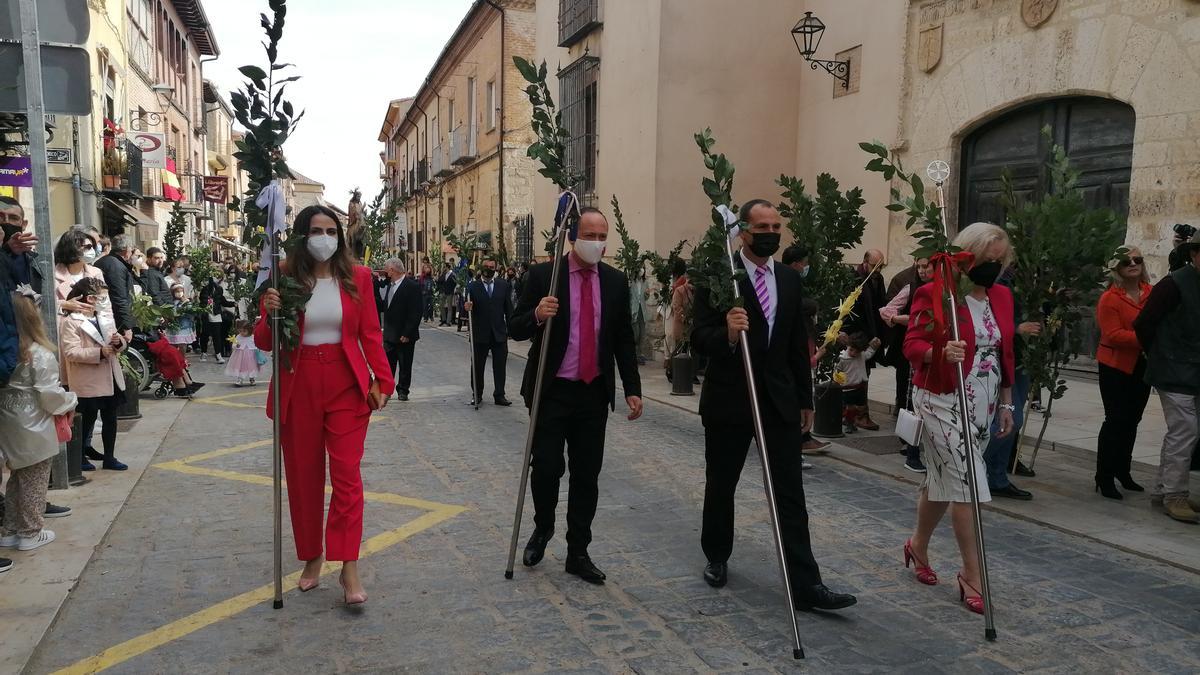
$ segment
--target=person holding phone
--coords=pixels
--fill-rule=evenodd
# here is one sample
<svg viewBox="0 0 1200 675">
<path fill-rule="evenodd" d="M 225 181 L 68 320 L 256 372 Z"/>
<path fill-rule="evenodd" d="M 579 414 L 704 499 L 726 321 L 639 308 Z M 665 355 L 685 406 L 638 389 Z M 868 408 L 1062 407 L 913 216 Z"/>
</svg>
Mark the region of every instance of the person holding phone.
<svg viewBox="0 0 1200 675">
<path fill-rule="evenodd" d="M 299 345 L 284 355 L 278 381 L 272 378 L 271 391 L 279 386 L 281 439 L 292 526 L 298 558 L 306 563 L 297 587 L 303 592 L 317 587 L 324 558 L 344 562 L 340 578 L 346 604 L 362 604 L 368 599 L 356 569 L 363 529 L 364 502 L 360 466 L 371 411 L 383 409 L 394 389 L 394 380 L 384 350 L 371 269 L 357 265 L 336 212 L 316 204 L 303 209 L 295 219 L 291 236 L 304 239 L 280 268 L 311 295 L 299 318 Z M 257 348 L 269 353 L 272 348 L 272 324 L 269 314 L 282 307 L 280 293 L 270 288 L 264 292 L 254 336 Z M 322 546 L 325 492 L 325 467 L 327 455 L 332 493 Z M 273 418 L 271 406 L 266 413 Z"/>
</svg>

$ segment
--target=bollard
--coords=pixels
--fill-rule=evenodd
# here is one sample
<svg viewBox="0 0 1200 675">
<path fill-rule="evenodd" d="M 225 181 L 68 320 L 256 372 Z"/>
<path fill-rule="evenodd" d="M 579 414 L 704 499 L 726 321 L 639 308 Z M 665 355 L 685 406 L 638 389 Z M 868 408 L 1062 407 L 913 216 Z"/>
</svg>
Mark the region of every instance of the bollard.
<svg viewBox="0 0 1200 675">
<path fill-rule="evenodd" d="M 842 428 L 843 408 L 843 393 L 840 385 L 830 382 L 824 382 L 816 385 L 814 401 L 814 425 L 812 431 L 813 436 L 824 438 L 840 438 L 844 436 Z"/>
<path fill-rule="evenodd" d="M 695 363 L 693 358 L 688 352 L 681 352 L 672 357 L 672 387 L 671 396 L 694 396 L 693 384 Z"/>
<path fill-rule="evenodd" d="M 76 415 L 73 420 L 71 440 L 67 442 L 67 464 L 69 485 L 75 487 L 89 483 L 90 479 L 84 477 L 81 469 L 83 454 L 82 415 Z"/>
</svg>

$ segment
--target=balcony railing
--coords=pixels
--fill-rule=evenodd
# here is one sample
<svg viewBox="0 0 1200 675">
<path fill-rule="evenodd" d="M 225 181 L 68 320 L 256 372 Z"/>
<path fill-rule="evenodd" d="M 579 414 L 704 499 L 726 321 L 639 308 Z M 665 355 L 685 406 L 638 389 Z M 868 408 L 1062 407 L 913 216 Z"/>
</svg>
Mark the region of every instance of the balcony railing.
<svg viewBox="0 0 1200 675">
<path fill-rule="evenodd" d="M 416 184 L 424 184 L 429 182 L 429 165 L 428 160 L 423 159 L 417 163 L 416 172 Z"/>
<path fill-rule="evenodd" d="M 599 0 L 559 0 L 559 47 L 569 47 L 588 35 L 592 30 L 601 25 L 599 6 Z"/>
<path fill-rule="evenodd" d="M 444 177 L 452 174 L 454 170 L 447 160 L 447 154 L 441 145 L 433 147 L 430 160 L 432 175 L 437 178 Z"/>
<path fill-rule="evenodd" d="M 452 165 L 468 164 L 477 158 L 476 136 L 474 127 L 466 125 L 461 125 L 452 131 L 450 138 L 450 161 Z"/>
</svg>

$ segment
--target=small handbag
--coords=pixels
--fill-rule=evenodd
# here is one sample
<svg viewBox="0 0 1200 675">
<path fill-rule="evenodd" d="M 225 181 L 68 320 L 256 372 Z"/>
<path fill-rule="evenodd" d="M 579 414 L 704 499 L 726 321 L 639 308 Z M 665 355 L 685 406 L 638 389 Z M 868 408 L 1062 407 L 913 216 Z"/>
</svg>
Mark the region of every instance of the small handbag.
<svg viewBox="0 0 1200 675">
<path fill-rule="evenodd" d="M 920 416 L 906 409 L 902 409 L 897 413 L 896 430 L 896 435 L 907 444 L 911 446 L 919 446 L 923 429 L 923 422 Z"/>
<path fill-rule="evenodd" d="M 53 416 L 58 440 L 61 443 L 69 442 L 73 436 L 73 430 L 70 416 L 66 414 Z"/>
</svg>

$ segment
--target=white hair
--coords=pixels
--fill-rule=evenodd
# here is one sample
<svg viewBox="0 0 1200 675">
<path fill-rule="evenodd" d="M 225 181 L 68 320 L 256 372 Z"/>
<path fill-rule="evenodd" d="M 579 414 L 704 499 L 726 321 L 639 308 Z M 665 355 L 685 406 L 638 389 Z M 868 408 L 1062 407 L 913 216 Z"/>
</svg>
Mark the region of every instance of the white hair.
<svg viewBox="0 0 1200 675">
<path fill-rule="evenodd" d="M 393 257 L 385 261 L 384 266 L 385 269 L 393 269 L 398 272 L 405 273 L 407 270 L 406 264 L 402 259 Z"/>
<path fill-rule="evenodd" d="M 953 245 L 963 250 L 973 254 L 978 258 L 982 256 L 991 245 L 1002 240 L 1006 245 L 1007 250 L 1001 262 L 1006 265 L 1011 264 L 1014 258 L 1013 251 L 1008 235 L 1002 228 L 992 223 L 976 222 L 961 230 L 953 240 Z"/>
</svg>

